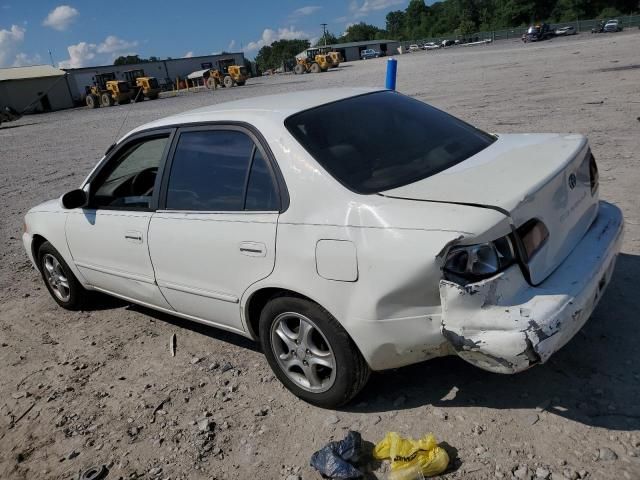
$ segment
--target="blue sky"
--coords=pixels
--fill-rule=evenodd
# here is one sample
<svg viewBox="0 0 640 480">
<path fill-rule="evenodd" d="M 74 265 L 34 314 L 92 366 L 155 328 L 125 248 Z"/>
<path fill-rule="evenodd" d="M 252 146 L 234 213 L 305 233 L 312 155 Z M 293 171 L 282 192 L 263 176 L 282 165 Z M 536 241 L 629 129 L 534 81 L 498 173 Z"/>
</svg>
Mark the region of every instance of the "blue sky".
<svg viewBox="0 0 640 480">
<path fill-rule="evenodd" d="M 65 67 L 77 67 L 111 63 L 119 55 L 136 53 L 142 56 L 177 57 L 204 55 L 222 51 L 244 51 L 247 57 L 253 57 L 261 46 L 282 38 L 307 38 L 314 40 L 322 35 L 321 23 L 327 23 L 329 31 L 339 36 L 349 24 L 362 21 L 384 27 L 386 14 L 391 10 L 404 9 L 409 0 L 346 0 L 298 1 L 290 0 L 268 1 L 257 0 L 231 1 L 216 0 L 191 2 L 187 1 L 115 0 L 76 0 L 67 2 L 38 0 L 0 0 L 0 67 L 50 63 L 48 51 L 51 50 L 55 64 Z"/>
</svg>

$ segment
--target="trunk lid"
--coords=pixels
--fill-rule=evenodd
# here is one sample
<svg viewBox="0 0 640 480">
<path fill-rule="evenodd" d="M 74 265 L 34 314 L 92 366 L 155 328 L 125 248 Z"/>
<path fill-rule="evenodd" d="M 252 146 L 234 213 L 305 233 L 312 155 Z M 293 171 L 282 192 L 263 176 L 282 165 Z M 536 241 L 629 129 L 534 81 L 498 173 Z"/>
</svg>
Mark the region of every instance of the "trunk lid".
<svg viewBox="0 0 640 480">
<path fill-rule="evenodd" d="M 590 153 L 587 139 L 580 135 L 536 134 L 501 134 L 495 143 L 467 160 L 426 179 L 398 188 L 382 192 L 384 196 L 413 200 L 468 204 L 501 210 L 512 219 L 514 227 L 519 228 L 532 219 L 536 219 L 544 223 L 549 233 L 546 242 L 528 261 L 531 282 L 535 285 L 540 283 L 560 264 L 586 232 L 597 214 L 597 191 L 592 195 L 589 163 Z"/>
</svg>

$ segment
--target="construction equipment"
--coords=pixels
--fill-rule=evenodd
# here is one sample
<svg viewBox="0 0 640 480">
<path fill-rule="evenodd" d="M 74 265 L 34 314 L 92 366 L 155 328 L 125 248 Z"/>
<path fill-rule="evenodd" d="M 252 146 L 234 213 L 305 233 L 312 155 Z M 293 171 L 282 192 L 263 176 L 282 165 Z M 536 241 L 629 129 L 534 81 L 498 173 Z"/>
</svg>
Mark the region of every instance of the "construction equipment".
<svg viewBox="0 0 640 480">
<path fill-rule="evenodd" d="M 247 72 L 246 67 L 237 65 L 228 65 L 222 72 L 217 69 L 211 69 L 206 80 L 206 86 L 210 89 L 214 89 L 219 86 L 229 88 L 236 86 L 244 86 L 249 76 Z"/>
<path fill-rule="evenodd" d="M 326 72 L 329 68 L 333 66 L 333 59 L 327 54 L 319 53 L 319 49 L 310 49 L 305 52 L 306 56 L 302 55 L 296 58 L 296 64 L 294 68 L 294 74 L 315 73 Z"/>
<path fill-rule="evenodd" d="M 547 23 L 541 23 L 543 24 L 531 25 L 522 38 L 525 43 L 530 42 L 541 41 L 555 36 L 555 32 Z"/>
<path fill-rule="evenodd" d="M 116 80 L 115 73 L 106 73 L 102 74 L 97 74 L 93 79 L 93 85 L 85 87 L 86 96 L 85 101 L 87 106 L 94 108 L 111 106 L 115 103 L 122 105 L 130 103 L 133 93 L 126 81 L 120 80 Z"/>
<path fill-rule="evenodd" d="M 317 47 L 315 48 L 307 49 L 306 52 L 308 58 L 312 58 L 315 60 L 316 55 L 325 55 L 326 59 L 329 64 L 329 68 L 337 68 L 341 62 L 345 61 L 340 53 L 341 52 L 334 51 L 329 47 Z"/>
<path fill-rule="evenodd" d="M 161 90 L 156 77 L 146 76 L 144 70 L 140 69 L 130 70 L 123 72 L 125 78 L 129 86 L 133 93 L 132 98 L 137 102 L 144 100 L 145 97 L 151 100 L 157 99 Z"/>
</svg>

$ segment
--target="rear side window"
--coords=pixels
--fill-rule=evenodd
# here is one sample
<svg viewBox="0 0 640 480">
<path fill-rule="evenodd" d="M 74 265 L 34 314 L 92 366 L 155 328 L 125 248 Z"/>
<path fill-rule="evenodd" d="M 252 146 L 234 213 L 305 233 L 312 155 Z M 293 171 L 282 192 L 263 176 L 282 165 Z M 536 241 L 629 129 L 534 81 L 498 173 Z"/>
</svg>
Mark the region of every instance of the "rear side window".
<svg viewBox="0 0 640 480">
<path fill-rule="evenodd" d="M 375 193 L 403 186 L 431 176 L 471 157 L 495 141 L 495 137 L 475 128 L 456 118 L 424 103 L 391 91 L 384 91 L 349 98 L 301 112 L 286 119 L 285 126 L 301 145 L 335 178 L 352 191 L 363 194 Z"/>
<path fill-rule="evenodd" d="M 170 210 L 205 211 L 237 211 L 248 210 L 266 210 L 271 211 L 279 209 L 279 199 L 272 180 L 270 169 L 251 138 L 243 132 L 232 130 L 205 130 L 203 131 L 189 131 L 181 133 L 176 146 L 167 188 L 166 208 Z"/>
<path fill-rule="evenodd" d="M 274 185 L 270 170 L 260 151 L 256 148 L 255 150 L 247 188 L 245 207 L 246 210 L 259 211 L 273 211 L 279 209 L 279 198 L 274 188 Z"/>
</svg>

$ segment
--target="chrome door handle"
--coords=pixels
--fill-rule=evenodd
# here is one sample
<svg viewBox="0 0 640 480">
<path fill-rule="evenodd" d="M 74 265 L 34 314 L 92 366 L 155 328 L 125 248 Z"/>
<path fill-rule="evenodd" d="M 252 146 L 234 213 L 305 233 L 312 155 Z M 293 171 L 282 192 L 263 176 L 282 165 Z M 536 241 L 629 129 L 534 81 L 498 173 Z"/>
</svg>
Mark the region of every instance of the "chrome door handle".
<svg viewBox="0 0 640 480">
<path fill-rule="evenodd" d="M 258 242 L 241 242 L 239 245 L 239 249 L 242 254 L 249 256 L 262 257 L 266 256 L 266 245 L 262 243 Z"/>
</svg>

